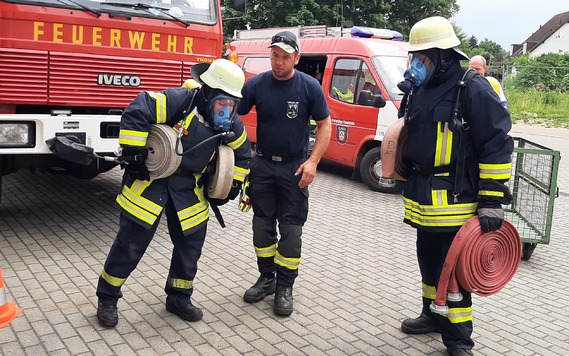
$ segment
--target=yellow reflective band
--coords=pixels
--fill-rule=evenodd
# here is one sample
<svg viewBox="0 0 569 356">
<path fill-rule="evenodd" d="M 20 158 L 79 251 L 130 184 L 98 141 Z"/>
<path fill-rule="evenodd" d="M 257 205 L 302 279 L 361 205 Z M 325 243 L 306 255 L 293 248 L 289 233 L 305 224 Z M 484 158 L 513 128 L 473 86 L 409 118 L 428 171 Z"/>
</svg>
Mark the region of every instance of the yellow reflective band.
<svg viewBox="0 0 569 356">
<path fill-rule="evenodd" d="M 433 190 L 432 193 L 432 198 L 433 206 L 449 206 L 448 201 L 447 190 Z"/>
<path fill-rule="evenodd" d="M 434 286 L 430 286 L 424 283 L 422 283 L 422 295 L 423 297 L 428 299 L 435 300 L 436 296 L 436 289 Z"/>
<path fill-rule="evenodd" d="M 406 209 L 405 212 L 405 219 L 422 226 L 443 226 L 447 227 L 452 226 L 461 226 L 470 218 L 475 215 L 474 213 L 465 215 L 445 216 L 436 217 L 434 216 L 427 217 L 413 212 Z"/>
<path fill-rule="evenodd" d="M 168 284 L 175 288 L 182 289 L 192 289 L 193 287 L 193 282 L 192 280 L 188 280 L 172 278 L 168 278 Z"/>
<path fill-rule="evenodd" d="M 162 206 L 159 205 L 150 200 L 145 198 L 140 195 L 143 190 L 139 190 L 137 191 L 130 188 L 125 185 L 122 190 L 121 193 L 125 198 L 139 206 L 141 208 L 157 216 L 162 212 Z M 136 182 L 132 185 L 136 189 L 137 187 Z"/>
<path fill-rule="evenodd" d="M 274 259 L 275 264 L 279 265 L 286 268 L 290 270 L 297 270 L 299 266 L 300 262 L 300 258 L 289 258 L 285 257 L 282 255 L 277 251 L 275 256 Z"/>
<path fill-rule="evenodd" d="M 481 196 L 485 196 L 500 197 L 504 197 L 504 193 L 499 191 L 498 191 L 481 190 L 477 193 Z"/>
<path fill-rule="evenodd" d="M 148 135 L 148 132 L 131 130 L 121 129 L 119 135 L 119 144 L 140 147 L 145 147 Z"/>
<path fill-rule="evenodd" d="M 184 129 L 187 130 L 191 123 L 195 115 L 193 114 L 195 113 L 190 113 L 190 116 L 189 114 L 184 125 Z"/>
<path fill-rule="evenodd" d="M 153 179 L 149 181 L 135 180 L 129 189 L 134 193 L 132 194 L 141 195 L 151 183 Z M 151 201 L 148 201 L 153 204 L 155 204 Z"/>
<path fill-rule="evenodd" d="M 234 169 L 234 174 L 233 179 L 242 182 L 244 182 L 244 180 L 248 172 L 248 169 L 235 166 Z"/>
<path fill-rule="evenodd" d="M 165 123 L 166 121 L 166 97 L 163 93 L 147 92 L 155 101 L 156 103 L 156 123 L 158 124 Z"/>
<path fill-rule="evenodd" d="M 482 179 L 492 179 L 497 180 L 510 179 L 511 175 L 511 163 L 489 164 L 479 163 L 480 177 Z"/>
<path fill-rule="evenodd" d="M 101 276 L 106 282 L 115 287 L 120 287 L 125 283 L 126 279 L 127 278 L 120 278 L 114 277 L 110 275 L 103 269 L 101 273 Z"/>
<path fill-rule="evenodd" d="M 432 205 L 422 205 L 408 198 L 403 197 L 405 209 L 408 209 L 422 215 L 439 215 L 443 214 L 447 215 L 458 214 L 466 214 L 475 212 L 477 205 L 476 201 L 472 203 L 450 204 L 438 206 Z"/>
<path fill-rule="evenodd" d="M 465 307 L 463 308 L 451 308 L 449 309 L 449 313 L 444 315 L 448 318 L 450 322 L 454 324 L 466 322 L 471 321 L 473 320 L 472 313 L 472 307 Z"/>
<path fill-rule="evenodd" d="M 122 195 L 119 195 L 116 200 L 119 205 L 126 211 L 140 220 L 150 225 L 153 225 L 156 219 L 156 216 L 151 215 L 146 212 L 130 202 Z"/>
<path fill-rule="evenodd" d="M 448 124 L 440 122 L 439 121 L 437 131 L 437 138 L 434 167 L 442 166 L 450 164 L 451 155 L 452 151 L 452 147 L 453 133 L 448 128 Z M 447 172 L 436 174 L 436 176 L 447 176 L 450 174 Z"/>
<path fill-rule="evenodd" d="M 228 146 L 234 150 L 235 150 L 241 146 L 243 145 L 247 138 L 247 135 L 245 130 L 243 130 L 242 134 L 235 140 L 228 143 L 227 146 Z"/>
<path fill-rule="evenodd" d="M 190 218 L 195 215 L 201 212 L 202 212 L 208 208 L 208 204 L 204 202 L 200 201 L 199 202 L 189 207 L 182 210 L 178 211 L 178 216 L 180 220 L 184 220 Z"/>
<path fill-rule="evenodd" d="M 182 230 L 185 231 L 196 227 L 205 222 L 209 219 L 209 209 L 206 208 L 206 209 L 185 220 L 181 221 Z"/>
<path fill-rule="evenodd" d="M 267 257 L 274 257 L 276 254 L 276 250 L 277 246 L 278 245 L 274 244 L 267 247 L 264 247 L 260 248 L 255 246 L 255 249 L 257 257 L 262 257 L 260 258 Z"/>
</svg>

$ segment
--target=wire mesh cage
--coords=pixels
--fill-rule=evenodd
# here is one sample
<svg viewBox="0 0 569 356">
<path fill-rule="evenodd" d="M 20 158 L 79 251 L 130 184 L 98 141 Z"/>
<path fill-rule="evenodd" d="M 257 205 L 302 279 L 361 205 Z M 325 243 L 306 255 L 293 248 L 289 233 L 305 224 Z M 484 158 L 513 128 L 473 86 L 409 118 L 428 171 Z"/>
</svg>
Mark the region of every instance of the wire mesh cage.
<svg viewBox="0 0 569 356">
<path fill-rule="evenodd" d="M 515 146 L 512 158 L 512 171 L 511 178 L 507 184 L 513 196 L 513 203 L 504 207 L 506 217 L 516 226 L 522 241 L 522 258 L 528 260 L 538 243 L 549 244 L 554 206 L 554 201 L 558 194 L 557 179 L 560 157 L 560 152 L 548 148 L 522 138 L 514 138 Z"/>
</svg>

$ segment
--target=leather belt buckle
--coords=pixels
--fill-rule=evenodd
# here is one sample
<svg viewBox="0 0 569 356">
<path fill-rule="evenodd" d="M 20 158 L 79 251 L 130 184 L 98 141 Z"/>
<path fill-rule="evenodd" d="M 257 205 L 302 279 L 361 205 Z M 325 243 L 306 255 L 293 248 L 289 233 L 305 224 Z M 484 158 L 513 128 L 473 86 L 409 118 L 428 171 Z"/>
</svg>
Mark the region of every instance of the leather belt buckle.
<svg viewBox="0 0 569 356">
<path fill-rule="evenodd" d="M 282 162 L 283 158 L 280 156 L 273 156 L 275 155 L 271 156 L 271 160 L 277 162 Z"/>
</svg>

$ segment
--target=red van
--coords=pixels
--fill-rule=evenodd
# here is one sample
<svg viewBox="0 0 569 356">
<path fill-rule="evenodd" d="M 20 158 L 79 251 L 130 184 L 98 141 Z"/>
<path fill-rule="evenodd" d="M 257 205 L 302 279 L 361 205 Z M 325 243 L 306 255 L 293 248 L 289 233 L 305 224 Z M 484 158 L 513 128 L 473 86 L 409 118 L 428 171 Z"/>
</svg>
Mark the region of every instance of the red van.
<svg viewBox="0 0 569 356">
<path fill-rule="evenodd" d="M 397 118 L 397 113 L 403 94 L 396 86 L 402 80 L 408 57 L 408 43 L 396 40 L 403 37 L 395 31 L 355 27 L 350 29 L 328 28 L 324 26 L 279 28 L 256 30 L 235 31 L 235 41 L 231 42 L 231 51 L 237 54 L 237 64 L 241 66 L 245 73 L 246 80 L 259 73 L 270 70 L 269 50 L 270 38 L 279 31 L 288 30 L 297 34 L 301 44 L 301 57 L 296 69 L 306 73 L 320 81 L 331 112 L 332 126 L 332 138 L 323 158 L 353 168 L 352 178 L 360 176 L 364 183 L 373 190 L 385 192 L 398 192 L 401 188 L 400 182 L 393 188 L 382 187 L 378 183 L 381 171 L 380 148 L 386 130 Z M 254 108 L 250 113 L 242 117 L 251 142 L 256 142 L 256 113 Z"/>
</svg>

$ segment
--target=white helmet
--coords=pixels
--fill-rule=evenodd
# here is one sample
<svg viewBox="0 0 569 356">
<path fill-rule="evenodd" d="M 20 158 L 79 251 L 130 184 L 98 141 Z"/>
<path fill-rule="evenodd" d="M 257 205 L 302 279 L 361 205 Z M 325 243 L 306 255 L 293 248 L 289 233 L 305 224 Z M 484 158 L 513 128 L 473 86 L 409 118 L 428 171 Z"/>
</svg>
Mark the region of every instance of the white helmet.
<svg viewBox="0 0 569 356">
<path fill-rule="evenodd" d="M 459 49 L 461 43 L 459 39 L 456 35 L 453 27 L 449 20 L 443 17 L 438 16 L 434 16 L 419 21 L 411 28 L 409 36 L 409 52 L 421 51 L 434 48 L 443 49 L 454 49 L 459 55 L 468 60 L 468 56 Z"/>
<path fill-rule="evenodd" d="M 219 89 L 230 95 L 238 98 L 242 98 L 241 91 L 245 81 L 245 77 L 243 71 L 237 64 L 225 59 L 217 59 L 210 64 L 208 63 L 202 63 L 196 64 L 191 67 L 191 74 L 193 79 L 214 89 Z"/>
</svg>

